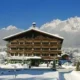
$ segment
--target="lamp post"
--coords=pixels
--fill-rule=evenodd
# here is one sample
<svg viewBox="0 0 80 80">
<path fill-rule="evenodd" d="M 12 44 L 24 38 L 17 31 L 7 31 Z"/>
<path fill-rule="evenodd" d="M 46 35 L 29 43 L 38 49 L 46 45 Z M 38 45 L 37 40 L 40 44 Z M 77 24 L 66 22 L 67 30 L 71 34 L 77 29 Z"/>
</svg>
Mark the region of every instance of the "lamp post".
<svg viewBox="0 0 80 80">
<path fill-rule="evenodd" d="M 53 59 L 52 70 L 56 70 L 56 61 L 57 60 Z"/>
</svg>

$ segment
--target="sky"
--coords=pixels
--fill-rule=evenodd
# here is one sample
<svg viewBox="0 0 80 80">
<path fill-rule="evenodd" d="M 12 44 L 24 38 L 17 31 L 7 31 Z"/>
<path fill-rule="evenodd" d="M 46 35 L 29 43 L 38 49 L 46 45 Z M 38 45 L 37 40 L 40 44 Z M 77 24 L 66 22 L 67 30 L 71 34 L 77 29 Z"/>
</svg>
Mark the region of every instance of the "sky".
<svg viewBox="0 0 80 80">
<path fill-rule="evenodd" d="M 71 17 L 78 16 L 80 16 L 80 0 L 0 0 L 0 29 L 4 27 L 6 27 L 10 25 L 13 25 L 19 27 L 17 28 L 25 29 L 29 28 L 32 24 L 32 22 L 36 22 L 37 26 L 39 27 L 47 22 L 51 21 L 55 19 L 59 19 L 63 20 L 67 19 Z"/>
</svg>

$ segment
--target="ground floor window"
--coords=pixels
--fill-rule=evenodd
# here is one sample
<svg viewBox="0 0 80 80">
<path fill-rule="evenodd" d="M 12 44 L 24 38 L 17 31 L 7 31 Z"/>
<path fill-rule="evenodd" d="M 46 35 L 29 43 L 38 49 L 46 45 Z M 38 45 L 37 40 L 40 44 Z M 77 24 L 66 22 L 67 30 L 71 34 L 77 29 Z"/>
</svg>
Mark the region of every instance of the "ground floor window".
<svg viewBox="0 0 80 80">
<path fill-rule="evenodd" d="M 55 54 L 50 54 L 50 56 L 55 56 Z"/>
<path fill-rule="evenodd" d="M 40 56 L 40 54 L 34 53 L 34 56 Z"/>
<path fill-rule="evenodd" d="M 42 56 L 49 56 L 49 54 L 48 54 L 44 53 L 46 54 L 42 54 Z"/>
</svg>

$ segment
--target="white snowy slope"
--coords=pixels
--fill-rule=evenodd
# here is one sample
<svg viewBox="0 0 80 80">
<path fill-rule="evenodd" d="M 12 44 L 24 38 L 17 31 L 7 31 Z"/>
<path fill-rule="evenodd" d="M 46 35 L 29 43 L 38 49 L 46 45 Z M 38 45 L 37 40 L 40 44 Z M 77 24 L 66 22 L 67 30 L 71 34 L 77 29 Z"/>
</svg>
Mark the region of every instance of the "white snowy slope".
<svg viewBox="0 0 80 80">
<path fill-rule="evenodd" d="M 69 19 L 65 20 L 56 19 L 50 22 L 48 22 L 42 25 L 41 28 L 42 30 L 46 30 L 44 29 L 50 30 L 55 29 L 56 30 L 70 32 L 76 32 L 80 31 L 80 17 L 70 17 L 72 18 L 67 18 Z M 47 28 L 48 28 L 49 29 L 47 29 Z"/>
<path fill-rule="evenodd" d="M 51 33 L 58 34 L 63 37 L 64 37 L 64 45 L 62 46 L 67 47 L 80 47 L 80 36 L 79 38 L 80 34 L 80 17 L 79 17 L 75 16 L 77 17 L 72 17 L 65 20 L 56 19 L 50 22 L 48 22 L 44 24 L 40 27 L 40 29 Z"/>
</svg>

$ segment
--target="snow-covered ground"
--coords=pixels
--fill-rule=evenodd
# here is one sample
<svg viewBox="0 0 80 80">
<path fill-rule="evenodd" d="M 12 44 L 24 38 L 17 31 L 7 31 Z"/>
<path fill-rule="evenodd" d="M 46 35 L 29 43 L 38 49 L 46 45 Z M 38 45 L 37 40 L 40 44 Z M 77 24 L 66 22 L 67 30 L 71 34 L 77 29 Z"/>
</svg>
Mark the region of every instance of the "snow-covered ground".
<svg viewBox="0 0 80 80">
<path fill-rule="evenodd" d="M 19 63 L 13 64 L 7 63 L 9 64 L 0 64 L 0 68 L 3 69 L 29 69 L 29 65 L 27 64 L 23 64 L 23 65 Z M 42 63 L 44 64 L 41 64 L 37 67 L 33 67 L 33 66 L 30 68 L 34 68 L 41 69 L 39 68 L 46 69 L 51 69 L 52 65 L 50 63 L 48 67 L 46 63 Z"/>
<path fill-rule="evenodd" d="M 40 70 L 42 69 L 38 70 L 34 69 L 36 70 L 27 69 L 29 70 L 16 70 L 18 71 L 12 70 L 14 71 L 10 70 L 12 71 L 8 70 L 3 71 L 3 74 L 1 71 L 0 76 L 0 80 L 58 80 L 59 76 L 59 75 L 58 71 L 46 70 Z"/>
<path fill-rule="evenodd" d="M 24 69 L 24 67 L 19 64 L 9 64 L 5 66 L 3 65 L 0 65 L 0 66 L 4 66 L 1 70 L 0 68 L 0 80 L 80 80 L 80 71 L 74 71 L 74 68 L 70 67 L 71 68 L 60 68 L 56 70 L 58 71 L 54 71 L 50 69 L 50 67 L 45 66 L 45 63 L 43 66 L 43 64 L 39 67 L 33 67 L 30 69 L 28 68 Z M 14 66 L 14 65 L 18 67 L 16 69 Z M 66 65 L 68 66 L 64 66 L 67 67 L 71 65 Z M 11 70 L 10 67 L 11 67 L 13 66 L 13 67 Z"/>
<path fill-rule="evenodd" d="M 65 80 L 80 80 L 80 71 L 71 71 L 73 72 L 64 74 L 64 76 Z"/>
<path fill-rule="evenodd" d="M 73 66 L 73 63 L 65 62 L 66 63 L 62 64 L 62 67 L 66 69 L 71 69 L 75 70 L 76 66 Z"/>
<path fill-rule="evenodd" d="M 58 71 L 53 71 L 49 68 L 51 68 L 51 66 L 50 64 L 47 68 L 47 64 L 40 64 L 39 67 L 31 67 L 31 69 L 29 69 L 29 65 L 25 64 L 24 65 L 17 63 L 19 64 L 10 64 L 4 65 L 6 64 L 0 64 L 0 80 L 59 80 L 57 79 L 62 80 L 80 80 L 80 71 L 73 71 L 75 70 L 75 66 L 74 66 L 71 64 L 66 63 L 62 65 L 62 69 L 60 68 L 56 70 Z M 2 56 L 5 56 L 1 54 L 2 55 L 0 61 L 0 62 L 4 61 Z M 26 71 L 25 69 L 26 67 Z"/>
</svg>

